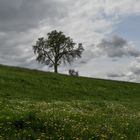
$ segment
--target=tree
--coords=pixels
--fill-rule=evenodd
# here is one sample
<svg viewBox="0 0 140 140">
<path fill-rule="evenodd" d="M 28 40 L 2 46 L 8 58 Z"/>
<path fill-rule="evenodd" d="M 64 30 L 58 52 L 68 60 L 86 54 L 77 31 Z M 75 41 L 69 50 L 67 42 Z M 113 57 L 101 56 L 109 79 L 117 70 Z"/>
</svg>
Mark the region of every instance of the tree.
<svg viewBox="0 0 140 140">
<path fill-rule="evenodd" d="M 81 43 L 77 44 L 73 42 L 73 41 L 70 37 L 66 37 L 63 33 L 62 31 L 58 32 L 55 30 L 47 34 L 47 38 L 41 37 L 43 38 L 38 38 L 35 45 L 33 47 L 34 53 L 38 55 L 37 56 L 36 60 L 41 63 L 44 64 L 48 65 L 50 67 L 54 67 L 54 72 L 57 73 L 58 71 L 58 66 L 63 63 L 64 64 L 68 63 L 71 64 L 75 59 L 80 58 L 83 51 L 84 51 L 83 47 Z"/>
</svg>

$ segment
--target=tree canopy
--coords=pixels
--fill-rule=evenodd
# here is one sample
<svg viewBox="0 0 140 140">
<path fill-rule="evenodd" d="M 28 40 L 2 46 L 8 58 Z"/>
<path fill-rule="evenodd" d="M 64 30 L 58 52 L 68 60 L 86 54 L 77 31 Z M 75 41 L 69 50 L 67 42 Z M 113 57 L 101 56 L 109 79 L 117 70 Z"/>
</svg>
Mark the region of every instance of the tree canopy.
<svg viewBox="0 0 140 140">
<path fill-rule="evenodd" d="M 35 54 L 37 54 L 37 56 L 36 60 L 41 63 L 48 65 L 50 67 L 54 67 L 54 72 L 58 73 L 58 66 L 63 63 L 64 64 L 68 63 L 71 64 L 76 58 L 80 58 L 82 53 L 84 50 L 82 43 L 77 44 L 72 41 L 74 40 L 69 37 L 66 37 L 63 32 L 54 30 L 49 33 L 48 33 L 46 38 L 42 37 L 37 40 L 35 45 L 33 45 L 33 49 Z"/>
</svg>

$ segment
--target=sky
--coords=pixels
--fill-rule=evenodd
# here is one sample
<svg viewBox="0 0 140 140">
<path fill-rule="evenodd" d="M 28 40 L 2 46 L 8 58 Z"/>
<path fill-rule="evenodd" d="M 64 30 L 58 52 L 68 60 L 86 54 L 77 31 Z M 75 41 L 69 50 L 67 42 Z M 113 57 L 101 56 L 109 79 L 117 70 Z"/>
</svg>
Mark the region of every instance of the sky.
<svg viewBox="0 0 140 140">
<path fill-rule="evenodd" d="M 63 65 L 58 68 L 60 73 L 68 74 L 68 69 L 74 69 L 79 72 L 79 75 L 83 76 L 106 79 L 118 80 L 125 81 L 136 82 L 140 83 L 140 27 L 139 29 L 140 21 L 140 0 L 78 0 L 0 0 L 0 64 L 23 67 L 40 70 L 47 71 L 54 71 L 46 65 L 40 64 L 36 61 L 36 57 L 33 52 L 32 46 L 35 44 L 36 40 L 40 37 L 47 37 L 47 33 L 53 30 L 63 31 L 66 36 L 70 36 L 77 43 L 82 43 L 85 50 L 83 54 L 81 59 L 77 60 L 71 65 Z"/>
</svg>

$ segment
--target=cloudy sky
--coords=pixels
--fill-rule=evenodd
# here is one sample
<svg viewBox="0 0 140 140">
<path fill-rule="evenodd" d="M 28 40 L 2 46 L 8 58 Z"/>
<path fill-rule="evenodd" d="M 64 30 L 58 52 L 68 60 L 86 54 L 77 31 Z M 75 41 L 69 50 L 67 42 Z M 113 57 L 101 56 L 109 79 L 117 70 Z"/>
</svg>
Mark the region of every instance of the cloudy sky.
<svg viewBox="0 0 140 140">
<path fill-rule="evenodd" d="M 72 0 L 0 0 L 0 64 L 10 65 L 23 67 L 42 70 L 49 71 L 53 71 L 46 66 L 39 64 L 35 61 L 35 57 L 33 53 L 32 47 L 35 43 L 38 37 L 46 36 L 47 33 L 55 29 L 59 31 L 63 31 L 67 35 L 74 39 L 75 42 L 79 43 L 83 43 L 85 50 L 82 58 L 78 60 L 70 66 L 69 65 L 60 67 L 59 70 L 62 73 L 68 73 L 68 69 L 72 68 L 78 71 L 80 75 L 92 77 L 136 82 L 140 82 L 140 27 L 139 29 L 140 21 L 140 0 Z"/>
</svg>

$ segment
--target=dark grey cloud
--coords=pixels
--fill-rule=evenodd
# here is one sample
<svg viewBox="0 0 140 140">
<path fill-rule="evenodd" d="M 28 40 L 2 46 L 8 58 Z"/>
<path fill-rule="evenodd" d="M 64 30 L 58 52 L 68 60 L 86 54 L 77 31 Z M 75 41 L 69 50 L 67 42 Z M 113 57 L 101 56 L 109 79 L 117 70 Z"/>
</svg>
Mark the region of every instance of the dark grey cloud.
<svg viewBox="0 0 140 140">
<path fill-rule="evenodd" d="M 124 39 L 118 36 L 113 36 L 112 38 L 108 39 L 104 39 L 96 46 L 101 50 L 102 50 L 104 54 L 105 54 L 109 57 L 115 58 L 116 57 L 120 58 L 121 57 L 125 56 L 136 57 L 140 56 L 140 51 L 135 48 L 131 46 L 132 45 L 128 43 L 127 40 Z"/>
<path fill-rule="evenodd" d="M 11 33 L 9 33 L 9 34 L 5 36 L 0 38 L 0 55 L 4 58 L 8 56 L 10 57 L 21 56 L 22 52 L 22 50 L 21 50 L 19 45 L 20 45 L 18 38 L 18 35 Z M 17 40 L 15 40 L 16 37 Z"/>
<path fill-rule="evenodd" d="M 64 3 L 56 0 L 0 0 L 0 31 L 4 31 L 2 32 L 9 31 L 24 31 L 30 28 L 33 28 L 37 26 L 41 21 L 42 20 L 46 19 L 46 22 L 50 22 L 52 23 L 56 21 L 60 18 L 66 16 L 66 12 L 65 8 Z"/>
<path fill-rule="evenodd" d="M 22 37 L 18 34 L 10 33 L 7 35 L 1 36 L 0 39 L 0 62 L 1 64 L 14 65 L 24 64 L 24 62 L 32 57 L 32 53 L 30 52 L 31 48 L 32 50 L 31 45 L 30 45 L 26 42 L 25 44 L 21 44 L 21 40 L 18 38 Z M 24 38 L 24 36 L 22 36 L 23 38 Z M 23 39 L 21 39 L 23 40 L 25 39 Z"/>
<path fill-rule="evenodd" d="M 115 78 L 127 76 L 125 74 L 121 73 L 107 73 L 107 77 L 111 78 Z"/>
</svg>

